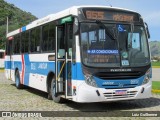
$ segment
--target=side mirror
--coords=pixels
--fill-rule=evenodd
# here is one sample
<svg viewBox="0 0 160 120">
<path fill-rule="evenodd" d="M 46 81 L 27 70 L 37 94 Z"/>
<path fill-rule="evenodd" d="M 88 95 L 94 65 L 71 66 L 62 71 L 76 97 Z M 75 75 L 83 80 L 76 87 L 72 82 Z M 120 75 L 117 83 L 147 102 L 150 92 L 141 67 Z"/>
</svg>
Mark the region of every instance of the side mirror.
<svg viewBox="0 0 160 120">
<path fill-rule="evenodd" d="M 145 27 L 147 31 L 148 38 L 150 38 L 150 33 L 149 32 L 148 25 L 149 24 L 145 23 Z"/>
</svg>

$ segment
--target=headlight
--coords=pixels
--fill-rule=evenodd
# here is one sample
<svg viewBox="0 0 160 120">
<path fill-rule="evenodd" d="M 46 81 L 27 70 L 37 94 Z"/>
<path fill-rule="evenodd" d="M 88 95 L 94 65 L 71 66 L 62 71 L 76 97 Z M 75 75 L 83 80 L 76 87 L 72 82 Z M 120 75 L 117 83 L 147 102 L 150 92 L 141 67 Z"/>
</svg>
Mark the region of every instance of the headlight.
<svg viewBox="0 0 160 120">
<path fill-rule="evenodd" d="M 94 79 L 93 80 L 93 76 L 89 75 L 83 75 L 85 76 L 85 80 L 86 84 L 91 85 L 89 86 L 97 87 L 97 85 Z"/>
<path fill-rule="evenodd" d="M 151 68 L 146 72 L 145 77 L 143 83 L 143 85 L 149 82 L 151 78 Z"/>
</svg>

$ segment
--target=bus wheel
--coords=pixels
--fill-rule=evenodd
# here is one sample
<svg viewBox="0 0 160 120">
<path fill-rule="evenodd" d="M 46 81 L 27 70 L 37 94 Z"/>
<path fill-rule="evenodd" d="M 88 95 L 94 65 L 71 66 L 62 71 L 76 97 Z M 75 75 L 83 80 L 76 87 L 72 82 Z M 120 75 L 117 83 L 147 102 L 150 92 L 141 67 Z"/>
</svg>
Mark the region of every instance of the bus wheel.
<svg viewBox="0 0 160 120">
<path fill-rule="evenodd" d="M 24 85 L 20 84 L 20 78 L 19 71 L 17 70 L 15 75 L 15 79 L 16 87 L 17 89 L 21 89 L 23 86 Z"/>
<path fill-rule="evenodd" d="M 56 89 L 56 82 L 54 78 L 53 77 L 51 84 L 51 90 L 50 88 L 51 92 L 51 95 L 54 102 L 58 103 L 62 103 L 63 101 L 63 97 L 62 99 L 60 95 L 56 95 L 55 93 Z"/>
</svg>

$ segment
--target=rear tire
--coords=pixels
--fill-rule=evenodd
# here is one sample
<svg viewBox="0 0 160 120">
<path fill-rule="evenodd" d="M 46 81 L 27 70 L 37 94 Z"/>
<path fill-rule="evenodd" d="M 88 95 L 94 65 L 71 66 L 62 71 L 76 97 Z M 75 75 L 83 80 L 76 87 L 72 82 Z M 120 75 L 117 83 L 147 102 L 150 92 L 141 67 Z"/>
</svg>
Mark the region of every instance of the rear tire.
<svg viewBox="0 0 160 120">
<path fill-rule="evenodd" d="M 23 86 L 20 82 L 20 77 L 18 69 L 15 74 L 15 84 L 17 89 L 19 89 L 23 88 Z"/>
</svg>

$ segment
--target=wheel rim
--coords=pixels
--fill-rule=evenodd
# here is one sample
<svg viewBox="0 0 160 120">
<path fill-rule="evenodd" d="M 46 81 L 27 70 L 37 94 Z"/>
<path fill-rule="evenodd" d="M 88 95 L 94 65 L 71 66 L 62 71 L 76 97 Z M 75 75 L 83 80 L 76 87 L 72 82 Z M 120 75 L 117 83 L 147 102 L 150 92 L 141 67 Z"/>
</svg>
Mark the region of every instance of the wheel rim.
<svg viewBox="0 0 160 120">
<path fill-rule="evenodd" d="M 56 92 L 55 86 L 56 86 L 55 81 L 54 80 L 52 88 L 53 94 L 54 97 Z"/>
</svg>

